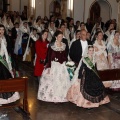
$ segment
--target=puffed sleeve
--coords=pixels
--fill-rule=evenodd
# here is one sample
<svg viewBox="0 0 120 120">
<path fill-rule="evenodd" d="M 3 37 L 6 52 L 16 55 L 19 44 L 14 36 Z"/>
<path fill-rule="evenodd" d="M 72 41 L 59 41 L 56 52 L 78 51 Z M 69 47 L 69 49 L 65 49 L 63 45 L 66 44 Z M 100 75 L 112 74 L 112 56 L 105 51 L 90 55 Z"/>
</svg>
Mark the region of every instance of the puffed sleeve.
<svg viewBox="0 0 120 120">
<path fill-rule="evenodd" d="M 47 61 L 45 68 L 50 68 L 51 66 L 51 55 L 52 51 L 51 47 L 48 48 L 47 59 L 46 57 Z"/>
</svg>

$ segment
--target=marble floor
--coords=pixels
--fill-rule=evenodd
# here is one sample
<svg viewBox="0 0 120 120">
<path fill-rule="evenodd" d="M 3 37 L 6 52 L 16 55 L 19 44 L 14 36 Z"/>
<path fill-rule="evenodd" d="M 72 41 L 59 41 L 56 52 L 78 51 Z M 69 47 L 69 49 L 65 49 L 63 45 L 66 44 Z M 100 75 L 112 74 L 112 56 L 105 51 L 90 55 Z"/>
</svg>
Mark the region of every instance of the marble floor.
<svg viewBox="0 0 120 120">
<path fill-rule="evenodd" d="M 28 95 L 28 99 L 30 114 L 29 118 L 24 112 L 22 112 L 17 108 L 4 109 L 0 109 L 0 115 L 3 114 L 7 114 L 7 117 L 0 118 L 0 120 L 120 120 L 120 94 L 118 93 L 114 93 L 111 95 L 110 96 L 111 101 L 109 104 L 98 107 L 100 108 L 89 109 L 91 110 L 80 108 L 71 103 L 57 103 L 59 104 L 49 103 L 37 100 L 38 81 L 37 80 L 33 75 L 33 67 L 30 65 L 26 63 L 19 63 L 20 65 L 21 76 L 27 76 L 29 77 L 29 81 L 28 86 L 29 84 Z"/>
</svg>

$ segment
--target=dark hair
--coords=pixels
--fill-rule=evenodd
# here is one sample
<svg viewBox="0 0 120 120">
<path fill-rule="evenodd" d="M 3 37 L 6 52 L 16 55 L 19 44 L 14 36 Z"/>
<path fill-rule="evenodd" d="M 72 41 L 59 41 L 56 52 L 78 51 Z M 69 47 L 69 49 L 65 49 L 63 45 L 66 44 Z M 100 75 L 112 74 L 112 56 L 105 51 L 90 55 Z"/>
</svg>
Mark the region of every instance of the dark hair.
<svg viewBox="0 0 120 120">
<path fill-rule="evenodd" d="M 58 30 L 57 30 L 54 35 L 56 37 L 61 34 L 63 35 L 63 32 L 62 32 Z"/>
<path fill-rule="evenodd" d="M 116 33 L 119 33 L 119 31 L 115 30 L 114 36 Z"/>
<path fill-rule="evenodd" d="M 0 24 L 0 29 L 1 27 L 4 28 L 4 34 L 6 37 L 7 33 L 5 27 L 3 24 Z"/>
<path fill-rule="evenodd" d="M 102 31 L 100 30 L 102 29 L 98 27 L 97 29 L 96 27 L 96 32 Z"/>
<path fill-rule="evenodd" d="M 37 18 L 36 20 L 36 24 L 40 19 L 41 21 L 41 18 Z"/>
<path fill-rule="evenodd" d="M 19 25 L 19 23 L 17 22 L 15 22 L 14 25 Z"/>
<path fill-rule="evenodd" d="M 32 30 L 33 31 L 37 31 L 37 29 L 33 27 Z"/>
<path fill-rule="evenodd" d="M 41 16 L 37 16 L 37 19 L 41 19 Z"/>
<path fill-rule="evenodd" d="M 79 32 L 81 32 L 81 30 L 78 30 L 74 33 L 77 34 Z"/>
<path fill-rule="evenodd" d="M 81 27 L 82 24 L 85 25 L 84 21 L 83 23 L 82 21 L 80 24 Z"/>
<path fill-rule="evenodd" d="M 40 34 L 39 40 L 42 41 L 43 41 L 42 35 L 46 32 L 48 33 L 48 31 L 46 30 L 42 30 Z"/>
<path fill-rule="evenodd" d="M 92 45 L 88 45 L 88 49 L 93 48 L 95 47 Z"/>
<path fill-rule="evenodd" d="M 102 33 L 103 35 L 102 31 L 99 31 L 95 33 L 95 36 L 98 36 L 99 33 Z"/>
<path fill-rule="evenodd" d="M 5 29 L 4 25 L 2 24 L 0 24 L 0 27 L 3 27 Z"/>
<path fill-rule="evenodd" d="M 27 21 L 23 21 L 23 25 L 24 24 L 28 23 L 27 24 L 29 23 Z"/>
<path fill-rule="evenodd" d="M 76 25 L 78 23 L 80 23 L 80 21 L 76 21 Z"/>
<path fill-rule="evenodd" d="M 11 20 L 11 17 L 9 16 L 7 16 L 6 19 L 10 18 Z"/>
<path fill-rule="evenodd" d="M 60 27 L 61 28 L 63 26 L 65 26 L 65 24 L 61 24 Z"/>
</svg>

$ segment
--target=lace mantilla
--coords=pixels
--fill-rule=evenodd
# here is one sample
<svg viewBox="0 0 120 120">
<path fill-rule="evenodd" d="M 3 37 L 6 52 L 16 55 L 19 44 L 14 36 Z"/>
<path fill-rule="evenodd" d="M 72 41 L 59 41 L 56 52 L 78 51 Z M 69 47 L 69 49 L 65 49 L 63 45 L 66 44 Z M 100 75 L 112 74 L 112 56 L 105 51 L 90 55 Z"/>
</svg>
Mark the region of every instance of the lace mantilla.
<svg viewBox="0 0 120 120">
<path fill-rule="evenodd" d="M 66 45 L 62 42 L 60 43 L 62 43 L 61 47 L 58 47 L 56 43 L 56 41 L 53 46 L 50 47 L 55 51 L 64 51 L 66 47 Z"/>
</svg>

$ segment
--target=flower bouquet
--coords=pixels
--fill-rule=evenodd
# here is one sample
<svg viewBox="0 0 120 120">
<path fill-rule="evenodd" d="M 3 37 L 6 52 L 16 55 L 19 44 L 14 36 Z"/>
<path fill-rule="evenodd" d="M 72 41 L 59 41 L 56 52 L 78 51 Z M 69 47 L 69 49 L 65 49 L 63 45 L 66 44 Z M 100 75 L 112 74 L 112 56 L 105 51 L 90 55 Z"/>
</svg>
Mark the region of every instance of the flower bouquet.
<svg viewBox="0 0 120 120">
<path fill-rule="evenodd" d="M 70 77 L 70 80 L 73 78 L 75 69 L 76 69 L 75 63 L 73 61 L 70 61 L 66 62 L 67 69 Z"/>
</svg>

